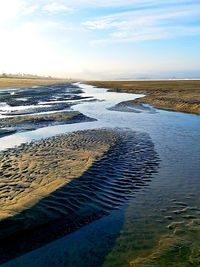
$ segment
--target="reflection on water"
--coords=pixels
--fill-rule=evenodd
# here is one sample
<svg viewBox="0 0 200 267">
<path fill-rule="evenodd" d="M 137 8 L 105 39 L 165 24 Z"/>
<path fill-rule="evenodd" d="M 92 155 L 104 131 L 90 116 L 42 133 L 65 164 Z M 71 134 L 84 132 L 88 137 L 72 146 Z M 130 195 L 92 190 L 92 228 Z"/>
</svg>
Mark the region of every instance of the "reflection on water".
<svg viewBox="0 0 200 267">
<path fill-rule="evenodd" d="M 44 128 L 36 131 L 1 138 L 0 145 L 6 147 L 18 144 L 22 142 L 80 129 L 84 129 L 104 127 L 117 127 L 128 128 L 142 132 L 147 132 L 151 137 L 161 160 L 159 173 L 155 174 L 147 189 L 136 193 L 126 207 L 94 222 L 63 238 L 25 255 L 2 266 L 8 267 L 15 266 L 82 266 L 86 267 L 101 266 L 130 266 L 131 262 L 134 266 L 143 266 L 138 258 L 148 256 L 155 249 L 159 264 L 154 266 L 172 266 L 170 260 L 182 257 L 186 260 L 174 266 L 178 267 L 189 266 L 189 259 L 194 262 L 195 256 L 195 250 L 189 251 L 181 244 L 177 243 L 177 234 L 180 229 L 176 228 L 171 231 L 169 225 L 174 222 L 182 222 L 182 227 L 186 225 L 192 225 L 192 220 L 200 219 L 200 201 L 199 196 L 200 178 L 200 116 L 159 110 L 154 114 L 145 112 L 137 113 L 131 113 L 112 111 L 107 109 L 122 101 L 133 99 L 134 95 L 109 92 L 103 89 L 97 89 L 87 85 L 80 85 L 85 92 L 83 96 L 92 96 L 105 102 L 85 102 L 72 107 L 90 117 L 97 118 L 97 122 L 84 123 Z M 174 254 L 166 254 L 163 263 L 159 258 L 162 254 L 162 247 L 158 249 L 158 241 L 162 238 L 166 241 L 165 235 L 171 235 L 170 244 L 174 244 L 174 236 L 176 239 L 176 247 L 183 246 L 183 251 L 174 249 Z M 198 246 L 195 237 L 188 236 L 188 240 Z"/>
</svg>

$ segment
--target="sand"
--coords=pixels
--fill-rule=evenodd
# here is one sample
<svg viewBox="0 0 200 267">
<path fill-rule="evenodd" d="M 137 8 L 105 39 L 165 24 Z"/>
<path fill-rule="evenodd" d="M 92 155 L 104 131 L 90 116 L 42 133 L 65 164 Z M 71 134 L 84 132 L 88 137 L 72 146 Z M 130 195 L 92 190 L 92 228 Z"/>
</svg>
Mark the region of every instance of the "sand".
<svg viewBox="0 0 200 267">
<path fill-rule="evenodd" d="M 97 132 L 91 131 L 79 132 L 63 136 L 46 139 L 42 141 L 33 143 L 29 145 L 23 145 L 16 149 L 12 149 L 0 155 L 0 164 L 1 168 L 0 175 L 0 204 L 1 208 L 0 215 L 0 220 L 7 218 L 16 214 L 30 207 L 60 187 L 68 183 L 73 179 L 78 178 L 86 170 L 91 166 L 94 161 L 99 159 L 109 148 L 115 141 L 115 136 L 109 131 L 102 130 Z"/>
<path fill-rule="evenodd" d="M 200 114 L 200 80 L 189 81 L 191 80 L 178 80 L 176 81 L 87 81 L 88 84 L 94 85 L 100 87 L 108 88 L 115 91 L 119 92 L 136 93 L 141 93 L 147 95 L 140 99 L 133 101 L 133 104 L 138 103 L 145 103 L 150 104 L 158 108 L 189 113 Z M 63 79 L 33 78 L 8 78 L 0 77 L 0 88 L 24 87 L 29 86 L 39 85 L 62 84 L 68 83 L 72 81 Z"/>
<path fill-rule="evenodd" d="M 145 133 L 116 129 L 96 129 L 76 132 L 69 134 L 50 138 L 15 148 L 1 154 L 0 202 L 1 207 L 0 220 L 0 264 L 24 253 L 42 246 L 75 230 L 103 216 L 120 207 L 139 190 L 147 186 L 157 171 L 159 159 L 149 135 Z M 22 240 L 19 248 L 19 240 L 22 236 Z"/>
<path fill-rule="evenodd" d="M 40 128 L 54 125 L 69 124 L 73 123 L 86 122 L 93 121 L 96 119 L 90 118 L 81 113 L 77 111 L 65 111 L 63 112 L 58 112 L 46 114 L 42 114 L 17 116 L 2 118 L 0 121 L 0 136 L 2 136 L 14 133 L 17 131 L 21 131 L 34 130 Z"/>
<path fill-rule="evenodd" d="M 175 81 L 90 81 L 86 83 L 100 87 L 111 89 L 111 91 L 132 93 L 145 94 L 146 96 L 133 101 L 133 106 L 137 103 L 146 103 L 154 106 L 154 107 L 168 110 L 185 112 L 189 113 L 200 114 L 200 80 L 196 80 L 192 81 L 188 80 L 179 80 Z"/>
<path fill-rule="evenodd" d="M 18 116 L 3 118 L 0 121 L 0 126 L 7 126 L 5 127 L 12 126 L 23 124 L 26 123 L 37 123 L 53 121 L 55 122 L 56 121 L 61 122 L 66 120 L 66 121 L 70 119 L 75 118 L 78 116 L 80 116 L 81 113 L 77 111 L 66 111 L 64 112 L 59 112 L 47 114 L 40 114 L 32 115 Z"/>
</svg>

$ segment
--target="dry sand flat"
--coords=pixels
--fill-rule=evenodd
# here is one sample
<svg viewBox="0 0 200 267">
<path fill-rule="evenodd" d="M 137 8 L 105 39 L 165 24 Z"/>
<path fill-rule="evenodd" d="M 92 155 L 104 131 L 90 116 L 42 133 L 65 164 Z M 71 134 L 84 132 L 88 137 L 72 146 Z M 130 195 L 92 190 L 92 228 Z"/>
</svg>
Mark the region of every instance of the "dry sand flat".
<svg viewBox="0 0 200 267">
<path fill-rule="evenodd" d="M 102 156 L 115 141 L 115 137 L 110 132 L 104 131 L 98 131 L 94 133 L 93 131 L 75 133 L 65 136 L 53 138 L 27 145 L 22 146 L 15 150 L 4 153 L 0 157 L 1 161 L 0 198 L 0 204 L 1 208 L 0 215 L 0 219 L 4 219 L 10 216 L 12 216 L 32 206 L 38 201 L 65 184 L 69 182 L 73 179 L 79 177 L 84 171 L 90 167 L 93 162 Z"/>
<path fill-rule="evenodd" d="M 134 93 L 145 94 L 146 96 L 142 98 L 137 99 L 133 101 L 133 107 L 137 103 L 145 103 L 150 104 L 156 107 L 169 110 L 200 114 L 200 80 L 185 80 L 169 81 L 164 81 L 89 81 L 88 84 L 94 85 L 99 87 L 108 88 L 115 91 L 120 92 Z"/>
</svg>

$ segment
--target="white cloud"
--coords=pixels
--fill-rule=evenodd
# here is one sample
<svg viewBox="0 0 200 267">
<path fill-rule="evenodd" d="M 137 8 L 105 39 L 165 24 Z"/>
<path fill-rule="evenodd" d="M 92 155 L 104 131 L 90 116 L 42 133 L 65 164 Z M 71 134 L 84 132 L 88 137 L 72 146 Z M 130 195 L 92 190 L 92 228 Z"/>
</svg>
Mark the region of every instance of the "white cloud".
<svg viewBox="0 0 200 267">
<path fill-rule="evenodd" d="M 59 12 L 72 11 L 73 9 L 69 6 L 66 4 L 54 2 L 53 2 L 51 3 L 50 3 L 46 5 L 43 6 L 43 10 L 45 10 L 45 11 L 54 13 L 55 12 Z"/>
<path fill-rule="evenodd" d="M 200 2 L 195 5 L 187 5 L 169 6 L 164 8 L 160 7 L 161 6 L 149 9 L 136 10 L 125 12 L 121 12 L 97 18 L 83 22 L 82 25 L 88 29 L 93 31 L 98 35 L 99 31 L 104 38 L 96 38 L 90 42 L 92 45 L 102 43 L 111 42 L 115 42 L 140 41 L 158 39 L 169 38 L 177 36 L 196 34 L 200 33 L 198 24 L 193 23 L 192 25 L 186 23 L 189 21 L 191 22 L 200 17 Z"/>
<path fill-rule="evenodd" d="M 153 4 L 158 2 L 158 0 L 92 0 L 94 1 L 88 0 L 74 0 L 73 3 L 74 6 L 77 6 L 81 8 L 85 8 L 102 7 L 122 7 L 131 5 L 136 4 Z M 65 2 L 69 2 L 70 1 L 66 0 Z M 173 0 L 168 0 L 171 1 Z"/>
</svg>

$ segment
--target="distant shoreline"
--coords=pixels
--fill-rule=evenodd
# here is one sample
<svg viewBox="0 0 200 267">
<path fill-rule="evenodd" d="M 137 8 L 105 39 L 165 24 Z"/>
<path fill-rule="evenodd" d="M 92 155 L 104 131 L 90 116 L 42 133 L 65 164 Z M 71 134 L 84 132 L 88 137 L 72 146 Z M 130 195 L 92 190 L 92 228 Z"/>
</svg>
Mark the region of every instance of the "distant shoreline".
<svg viewBox="0 0 200 267">
<path fill-rule="evenodd" d="M 160 109 L 164 109 L 173 111 L 177 111 L 196 114 L 200 115 L 200 80 L 148 80 L 150 81 L 144 80 L 137 80 L 133 81 L 87 81 L 86 83 L 94 86 L 106 88 L 110 89 L 111 91 L 120 92 L 132 93 L 139 94 L 145 94 L 145 97 L 140 98 L 132 101 L 132 104 L 135 105 L 135 103 L 148 104 Z M 129 100 L 129 105 L 131 102 Z"/>
<path fill-rule="evenodd" d="M 74 80 L 66 79 L 53 78 L 33 77 L 29 78 L 25 77 L 4 77 L 0 77 L 0 89 L 8 89 L 13 87 L 17 87 L 36 86 L 49 85 L 54 84 L 58 84 L 69 83 L 74 82 Z"/>
</svg>

